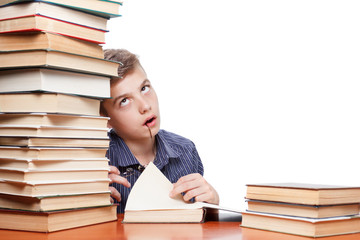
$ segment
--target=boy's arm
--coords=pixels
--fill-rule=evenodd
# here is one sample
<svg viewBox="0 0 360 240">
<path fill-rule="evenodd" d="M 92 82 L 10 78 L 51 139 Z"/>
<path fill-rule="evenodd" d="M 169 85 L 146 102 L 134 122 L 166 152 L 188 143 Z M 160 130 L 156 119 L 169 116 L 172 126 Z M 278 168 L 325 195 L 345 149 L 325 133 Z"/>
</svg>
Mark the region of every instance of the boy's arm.
<svg viewBox="0 0 360 240">
<path fill-rule="evenodd" d="M 195 201 L 201 202 L 205 202 L 219 205 L 219 196 L 215 189 L 204 179 L 202 175 L 198 173 L 193 173 L 195 174 L 190 174 L 182 177 L 175 183 L 173 189 L 170 193 L 170 197 L 173 197 L 181 193 L 185 193 L 183 197 L 184 201 L 189 201 L 190 199 L 195 198 Z"/>
<path fill-rule="evenodd" d="M 121 184 L 126 187 L 130 187 L 131 185 L 126 178 L 120 176 L 120 171 L 114 166 L 110 166 L 109 174 L 108 176 L 110 180 L 110 184 L 115 182 Z M 119 203 L 121 200 L 121 196 L 118 190 L 115 188 L 111 186 L 110 185 L 109 189 L 111 192 L 111 201 L 113 204 L 114 200 L 112 199 L 116 199 Z"/>
</svg>

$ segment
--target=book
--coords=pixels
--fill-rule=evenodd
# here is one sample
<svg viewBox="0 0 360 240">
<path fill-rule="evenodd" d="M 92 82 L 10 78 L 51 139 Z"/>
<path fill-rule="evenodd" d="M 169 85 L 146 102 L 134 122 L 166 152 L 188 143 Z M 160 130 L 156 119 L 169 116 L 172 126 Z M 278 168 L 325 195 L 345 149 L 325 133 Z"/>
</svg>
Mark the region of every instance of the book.
<svg viewBox="0 0 360 240">
<path fill-rule="evenodd" d="M 16 158 L 39 159 L 55 159 L 55 158 L 59 159 L 94 158 L 101 158 L 105 157 L 106 152 L 108 148 L 36 148 L 18 147 L 14 147 L 0 146 L 0 156 L 3 158 Z"/>
<path fill-rule="evenodd" d="M 326 185 L 316 184 L 290 183 L 272 183 L 268 184 L 248 184 L 247 187 L 246 198 L 248 199 L 281 202 L 310 205 L 332 205 L 337 204 L 360 203 L 360 187 Z"/>
<path fill-rule="evenodd" d="M 76 194 L 66 195 L 59 195 L 41 196 L 35 197 L 23 195 L 18 195 L 4 194 L 0 193 L 0 208 L 21 210 L 36 211 L 40 212 L 49 211 L 69 209 L 77 208 L 101 206 L 110 205 L 110 191 L 105 191 L 107 192 L 91 193 Z"/>
<path fill-rule="evenodd" d="M 242 213 L 242 221 L 241 226 L 251 228 L 298 235 L 309 237 L 321 237 L 339 235 L 345 234 L 356 233 L 360 232 L 360 215 L 328 218 L 313 219 L 309 218 L 293 217 L 289 217 L 270 214 L 253 213 L 247 212 Z"/>
<path fill-rule="evenodd" d="M 119 65 L 119 63 L 112 61 L 98 58 L 94 58 L 82 55 L 71 54 L 69 53 L 46 49 L 37 49 L 39 50 L 0 51 L 2 60 L 0 63 L 0 70 L 14 69 L 23 68 L 40 67 L 70 71 L 83 73 L 110 77 L 113 76 L 117 76 L 117 72 Z"/>
<path fill-rule="evenodd" d="M 106 138 L 107 136 L 108 128 L 86 128 L 74 127 L 52 126 L 26 125 L 27 126 L 10 125 L 6 125 L 0 124 L 0 137 L 22 136 L 33 137 L 49 137 L 56 138 L 54 137 L 67 138 Z"/>
<path fill-rule="evenodd" d="M 59 211 L 37 212 L 16 210 L 2 209 L 0 211 L 0 228 L 3 229 L 19 230 L 41 232 L 50 232 L 94 224 L 117 220 L 116 209 L 117 205 L 108 205 L 110 206 L 86 208 L 80 208 L 76 209 Z"/>
<path fill-rule="evenodd" d="M 80 170 L 78 169 L 72 170 L 74 169 L 70 169 L 62 170 L 64 169 L 46 170 L 31 170 L 25 169 L 27 170 L 20 169 L 0 168 L 0 178 L 4 180 L 23 181 L 52 181 L 75 180 L 89 180 L 104 179 L 108 177 L 108 173 L 109 169 L 108 168 L 100 169 L 86 169 L 85 165 L 84 168 Z"/>
<path fill-rule="evenodd" d="M 21 126 L 30 125 L 55 126 L 81 127 L 88 128 L 107 128 L 107 125 L 109 118 L 100 116 L 99 117 L 95 116 L 76 115 L 62 114 L 37 113 L 36 113 L 0 113 L 0 124 L 15 125 Z"/>
<path fill-rule="evenodd" d="M 48 1 L 38 0 L 34 1 L 41 2 L 47 2 L 69 8 L 75 9 L 81 11 L 90 13 L 94 15 L 105 17 L 105 18 L 118 17 L 120 16 L 119 11 L 122 2 L 117 0 L 52 0 Z M 28 2 L 32 0 L 0 0 L 0 7 L 4 7 L 8 4 L 14 4 L 24 2 Z"/>
<path fill-rule="evenodd" d="M 75 138 L 53 137 L 25 137 L 7 136 L 9 137 L 4 136 L 0 136 L 0 145 L 5 146 L 33 147 L 66 147 L 85 148 L 89 147 L 96 148 L 104 148 L 109 146 L 110 139 L 106 138 Z"/>
<path fill-rule="evenodd" d="M 67 170 L 82 169 L 86 166 L 87 169 L 104 169 L 109 167 L 109 160 L 106 158 L 94 158 L 80 159 L 82 158 L 76 159 L 32 159 L 10 158 L 0 158 L 0 168 L 12 168 L 24 170 L 49 170 L 60 169 Z"/>
<path fill-rule="evenodd" d="M 7 113 L 27 113 L 32 112 L 55 113 L 87 115 L 99 116 L 100 100 L 84 97 L 79 96 L 69 95 L 54 93 L 13 93 L 9 94 L 0 94 L 0 111 Z"/>
<path fill-rule="evenodd" d="M 108 19 L 106 18 L 83 12 L 69 8 L 63 7 L 65 6 L 51 4 L 47 2 L 37 1 L 30 2 L 25 2 L 17 4 L 13 4 L 5 6 L 0 8 L 0 20 L 17 18 L 25 16 L 38 15 L 45 16 L 51 18 L 60 20 L 66 22 L 75 23 L 73 24 L 81 25 L 92 28 L 103 30 L 105 31 L 107 28 L 107 23 Z"/>
<path fill-rule="evenodd" d="M 276 214 L 291 216 L 305 217 L 310 218 L 322 218 L 342 216 L 357 215 L 360 211 L 360 203 L 349 204 L 329 205 L 311 205 L 295 204 L 276 202 L 265 201 L 255 200 L 247 200 L 248 211 L 252 212 L 256 212 Z"/>
<path fill-rule="evenodd" d="M 41 31 L 36 31 L 32 32 L 7 34 L 0 34 L 0 48 L 2 51 L 23 50 L 48 49 L 82 55 L 98 58 L 104 58 L 103 50 L 101 45 L 87 41 L 77 39 L 58 34 Z"/>
<path fill-rule="evenodd" d="M 55 19 L 40 15 L 33 15 L 29 16 L 24 16 L 15 18 L 7 19 L 0 20 L 0 34 L 8 33 L 12 33 L 34 31 L 45 31 L 60 34 L 66 36 L 75 38 L 99 44 L 105 44 L 105 35 L 106 31 L 104 30 L 92 28 L 76 24 Z"/>
<path fill-rule="evenodd" d="M 151 161 L 135 183 L 128 197 L 123 220 L 124 223 L 144 223 L 148 222 L 153 223 L 190 223 L 203 222 L 205 219 L 207 209 L 225 210 L 228 211 L 241 212 L 236 210 L 222 207 L 218 205 L 201 202 L 188 203 L 184 201 L 181 194 L 177 195 L 174 199 L 169 197 L 169 193 L 173 188 L 172 184 L 154 164 Z"/>
<path fill-rule="evenodd" d="M 109 184 L 110 180 L 108 178 L 104 179 L 91 180 L 53 181 L 17 181 L 0 179 L 0 185 L 1 193 L 7 194 L 22 195 L 30 196 L 35 197 L 40 197 L 52 195 L 66 195 L 70 194 L 93 193 L 107 191 L 109 188 Z"/>
<path fill-rule="evenodd" d="M 110 78 L 101 76 L 78 73 L 51 69 L 39 68 L 35 68 L 33 69 L 21 69 L 0 71 L 0 93 L 30 92 L 30 91 L 37 92 L 53 92 L 65 94 L 71 94 L 81 96 L 97 98 L 101 99 L 110 97 Z"/>
</svg>

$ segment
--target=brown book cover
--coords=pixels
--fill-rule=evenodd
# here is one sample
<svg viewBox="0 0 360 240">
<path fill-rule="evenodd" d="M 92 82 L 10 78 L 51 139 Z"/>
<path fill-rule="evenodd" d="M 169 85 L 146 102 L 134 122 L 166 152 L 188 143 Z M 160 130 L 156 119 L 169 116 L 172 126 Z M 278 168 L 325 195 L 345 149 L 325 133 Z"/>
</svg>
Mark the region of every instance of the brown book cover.
<svg viewBox="0 0 360 240">
<path fill-rule="evenodd" d="M 246 198 L 248 199 L 283 202 L 312 205 L 328 205 L 335 204 L 360 203 L 360 187 L 352 186 L 342 186 L 326 185 L 314 184 L 292 183 L 270 183 L 268 184 L 247 184 L 247 189 Z"/>
<path fill-rule="evenodd" d="M 99 116 L 100 103 L 101 99 L 95 99 L 73 95 L 62 94 L 54 93 L 13 93 L 9 94 L 0 94 L 0 111 L 6 113 L 52 113 L 73 114 L 82 115 Z"/>
<path fill-rule="evenodd" d="M 19 33 L 9 34 L 0 34 L 0 47 L 1 51 L 26 50 L 44 49 L 48 49 L 82 55 L 91 57 L 100 58 L 104 57 L 102 46 L 92 42 L 84 41 L 77 39 L 53 33 L 40 31 L 36 31 L 34 32 Z"/>
<path fill-rule="evenodd" d="M 117 71 L 120 63 L 99 58 L 94 58 L 82 55 L 72 54 L 64 52 L 46 49 L 39 49 L 37 50 L 2 51 L 1 54 L 0 70 L 24 68 L 36 67 L 40 67 L 53 69 L 57 69 L 76 72 L 110 77 L 113 76 L 117 76 Z"/>
<path fill-rule="evenodd" d="M 282 215 L 267 214 L 244 212 L 242 215 L 242 221 L 241 226 L 246 227 L 277 232 L 279 232 L 310 237 L 321 237 L 356 233 L 360 232 L 359 223 L 360 225 L 360 215 L 343 217 L 325 218 L 317 219 L 294 217 L 280 216 Z"/>
<path fill-rule="evenodd" d="M 108 117 L 96 116 L 76 115 L 68 114 L 59 114 L 37 113 L 0 113 L 0 123 L 3 124 L 21 126 L 33 125 L 50 126 L 59 126 L 91 128 L 107 128 Z"/>
<path fill-rule="evenodd" d="M 110 205 L 110 206 L 86 208 L 59 211 L 41 212 L 37 212 L 16 210 L 0 209 L 0 228 L 4 229 L 19 230 L 41 232 L 50 232 L 84 226 L 100 223 L 117 220 L 117 216 L 116 211 L 117 205 Z"/>
<path fill-rule="evenodd" d="M 101 16 L 107 18 L 116 17 L 120 16 L 119 13 L 119 9 L 122 4 L 122 1 L 116 0 L 104 0 L 100 1 L 96 0 L 48 0 L 50 1 L 36 0 L 39 2 L 46 2 L 57 5 L 81 11 L 90 13 L 94 15 Z M 0 0 L 0 6 L 7 6 L 10 4 L 14 4 L 24 2 L 27 0 Z"/>
</svg>

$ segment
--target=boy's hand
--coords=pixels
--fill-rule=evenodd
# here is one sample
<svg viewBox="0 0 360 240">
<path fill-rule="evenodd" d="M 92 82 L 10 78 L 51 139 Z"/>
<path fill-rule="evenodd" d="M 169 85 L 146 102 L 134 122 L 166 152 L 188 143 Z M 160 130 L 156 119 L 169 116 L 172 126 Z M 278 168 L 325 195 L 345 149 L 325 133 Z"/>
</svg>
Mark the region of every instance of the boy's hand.
<svg viewBox="0 0 360 240">
<path fill-rule="evenodd" d="M 130 187 L 131 185 L 126 178 L 120 176 L 120 171 L 114 166 L 110 166 L 110 168 L 108 176 L 110 180 L 110 183 L 114 183 L 113 182 L 121 184 L 126 187 Z M 114 202 L 113 198 L 117 200 L 119 203 L 121 200 L 121 196 L 119 192 L 118 192 L 116 188 L 110 186 L 109 189 L 111 192 L 111 200 L 112 204 Z"/>
<path fill-rule="evenodd" d="M 188 201 L 194 197 L 196 202 L 205 202 L 215 204 L 219 204 L 219 198 L 218 194 L 214 188 L 203 178 L 203 176 L 197 173 L 193 173 L 195 174 L 190 174 L 182 177 L 174 184 L 174 188 L 170 193 L 170 197 L 173 197 L 181 193 L 186 193 L 183 197 L 184 201 Z"/>
</svg>

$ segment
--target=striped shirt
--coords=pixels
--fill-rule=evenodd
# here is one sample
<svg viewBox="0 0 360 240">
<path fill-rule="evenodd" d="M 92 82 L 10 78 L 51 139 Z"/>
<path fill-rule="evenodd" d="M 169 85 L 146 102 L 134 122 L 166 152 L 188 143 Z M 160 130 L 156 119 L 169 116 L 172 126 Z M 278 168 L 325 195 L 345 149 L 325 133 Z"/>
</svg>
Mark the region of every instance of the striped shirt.
<svg viewBox="0 0 360 240">
<path fill-rule="evenodd" d="M 193 173 L 198 173 L 202 175 L 204 171 L 202 163 L 195 146 L 193 142 L 185 138 L 170 132 L 161 129 L 155 137 L 156 141 L 156 156 L 153 163 L 157 166 L 170 181 L 170 182 L 175 183 L 181 177 Z M 112 130 L 109 132 L 110 142 L 107 156 L 110 160 L 110 165 L 116 166 L 122 173 L 125 172 L 131 173 L 126 178 L 131 184 L 132 187 L 142 172 L 137 169 L 142 167 L 123 140 Z M 112 186 L 116 188 L 121 194 L 121 202 L 114 201 L 119 204 L 118 213 L 123 213 L 125 208 L 126 202 L 131 189 L 123 186 L 121 184 L 113 183 Z"/>
</svg>

